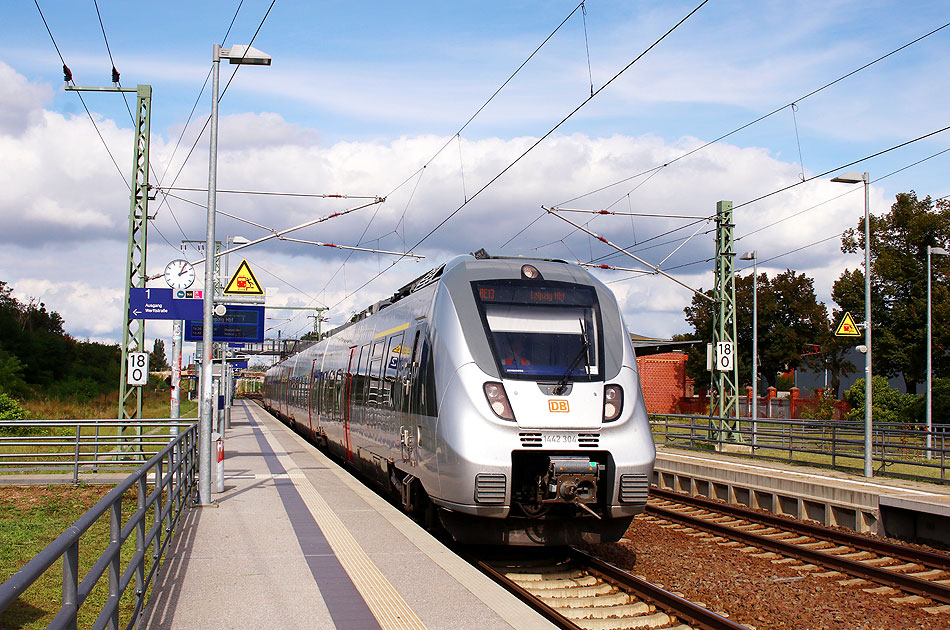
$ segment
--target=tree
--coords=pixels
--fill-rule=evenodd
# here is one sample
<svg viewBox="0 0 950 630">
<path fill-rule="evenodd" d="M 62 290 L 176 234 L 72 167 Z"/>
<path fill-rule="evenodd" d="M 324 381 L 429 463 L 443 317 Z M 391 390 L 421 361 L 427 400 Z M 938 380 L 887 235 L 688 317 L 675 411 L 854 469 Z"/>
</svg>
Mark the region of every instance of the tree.
<svg viewBox="0 0 950 630">
<path fill-rule="evenodd" d="M 919 403 L 919 397 L 912 394 L 902 394 L 897 390 L 890 387 L 886 378 L 882 376 L 872 376 L 872 416 L 875 422 L 886 423 L 916 423 L 922 420 L 923 413 Z M 844 398 L 852 408 L 848 415 L 848 420 L 856 422 L 865 420 L 865 378 L 857 380 L 845 394 Z"/>
<path fill-rule="evenodd" d="M 778 373 L 799 367 L 806 355 L 825 340 L 830 326 L 825 305 L 817 301 L 813 279 L 789 269 L 770 280 L 765 272 L 758 276 L 758 360 L 759 374 L 772 386 L 776 386 Z M 753 281 L 751 275 L 736 278 L 737 329 L 737 361 L 741 383 L 751 384 Z M 695 328 L 691 338 L 711 342 L 713 314 L 718 305 L 695 294 L 690 306 L 685 309 L 686 319 Z M 708 382 L 709 374 L 705 370 L 705 347 L 690 349 L 689 374 L 698 383 Z M 704 293 L 712 298 L 712 290 Z"/>
<path fill-rule="evenodd" d="M 0 280 L 0 390 L 23 398 L 37 395 L 74 398 L 79 394 L 88 397 L 106 393 L 114 390 L 119 377 L 120 353 L 118 346 L 78 341 L 65 332 L 63 319 L 57 312 L 47 310 L 44 304 L 35 298 L 23 303 L 13 297 L 11 288 Z"/>
<path fill-rule="evenodd" d="M 152 351 L 150 354 L 150 370 L 155 371 L 161 371 L 169 369 L 169 365 L 166 358 L 164 341 L 160 339 L 155 339 Z"/>
<path fill-rule="evenodd" d="M 898 194 L 889 212 L 881 217 L 870 216 L 870 245 L 872 292 L 871 296 L 873 356 L 874 372 L 889 377 L 903 376 L 907 392 L 915 393 L 917 383 L 924 380 L 926 368 L 926 326 L 927 246 L 946 246 L 950 238 L 950 201 L 943 199 L 934 202 L 929 196 L 919 200 L 914 191 Z M 947 287 L 950 276 L 950 262 L 944 256 L 934 256 L 932 264 L 933 281 L 934 373 L 944 375 L 950 373 L 950 292 Z M 864 315 L 864 274 L 859 270 L 846 270 L 835 284 L 835 301 L 844 309 Z M 863 215 L 855 228 L 848 229 L 842 237 L 842 252 L 855 253 L 865 248 Z"/>
</svg>

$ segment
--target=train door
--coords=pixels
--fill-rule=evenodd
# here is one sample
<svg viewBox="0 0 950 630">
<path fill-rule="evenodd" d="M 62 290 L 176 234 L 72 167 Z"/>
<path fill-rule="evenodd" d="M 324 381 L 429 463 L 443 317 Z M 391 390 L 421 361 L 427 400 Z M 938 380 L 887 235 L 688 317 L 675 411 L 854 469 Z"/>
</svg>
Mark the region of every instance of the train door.
<svg viewBox="0 0 950 630">
<path fill-rule="evenodd" d="M 412 466 L 417 465 L 417 448 L 421 431 L 421 422 L 418 422 L 414 388 L 418 369 L 416 364 L 422 330 L 422 325 L 415 330 L 410 338 L 412 342 L 411 348 L 407 345 L 401 348 L 397 381 L 399 385 L 394 402 L 400 421 L 400 448 L 402 461 Z"/>
<path fill-rule="evenodd" d="M 315 358 L 312 363 L 309 382 L 306 389 L 309 427 L 311 433 L 315 433 L 313 422 L 313 406 L 315 394 L 315 386 L 316 380 L 315 376 L 317 359 Z"/>
<path fill-rule="evenodd" d="M 278 413 L 287 416 L 289 413 L 289 406 L 288 402 L 290 393 L 289 367 L 285 367 L 281 368 L 280 381 L 280 403 L 278 406 Z"/>
<path fill-rule="evenodd" d="M 358 346 L 352 346 L 349 350 L 349 355 L 347 369 L 343 376 L 343 388 L 341 405 L 342 407 L 342 414 L 344 441 L 345 456 L 348 461 L 353 461 L 350 432 L 352 385 L 353 381 L 354 357 L 356 357 Z"/>
</svg>

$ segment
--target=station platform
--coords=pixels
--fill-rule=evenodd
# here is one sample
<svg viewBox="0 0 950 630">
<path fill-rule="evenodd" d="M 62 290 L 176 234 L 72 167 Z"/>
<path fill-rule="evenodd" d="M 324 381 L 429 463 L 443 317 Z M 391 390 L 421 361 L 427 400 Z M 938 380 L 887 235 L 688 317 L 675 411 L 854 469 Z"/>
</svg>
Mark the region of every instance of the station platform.
<svg viewBox="0 0 950 630">
<path fill-rule="evenodd" d="M 671 448 L 658 444 L 653 484 L 660 488 L 713 499 L 793 517 L 878 535 L 950 546 L 950 485 L 880 477 L 869 478 L 847 472 L 751 458 L 729 453 L 695 451 Z"/>
<path fill-rule="evenodd" d="M 214 495 L 215 506 L 188 509 L 145 611 L 141 626 L 152 629 L 239 628 L 442 629 L 548 629 L 554 626 L 437 541 L 405 515 L 358 482 L 343 469 L 252 402 L 236 400 L 225 442 L 224 492 Z"/>
</svg>

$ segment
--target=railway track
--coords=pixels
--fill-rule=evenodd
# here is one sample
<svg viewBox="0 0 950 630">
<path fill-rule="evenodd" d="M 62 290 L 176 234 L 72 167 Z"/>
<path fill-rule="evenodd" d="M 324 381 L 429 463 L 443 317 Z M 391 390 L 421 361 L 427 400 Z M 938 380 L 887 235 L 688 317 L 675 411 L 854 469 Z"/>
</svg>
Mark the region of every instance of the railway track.
<svg viewBox="0 0 950 630">
<path fill-rule="evenodd" d="M 843 581 L 862 586 L 871 581 L 879 586 L 865 590 L 893 596 L 902 591 L 911 595 L 896 601 L 924 603 L 923 598 L 945 605 L 950 604 L 950 556 L 943 554 L 849 533 L 802 521 L 794 521 L 769 514 L 651 487 L 651 497 L 646 514 L 707 534 L 712 539 L 726 539 L 748 546 L 742 550 L 763 554 L 775 554 L 799 561 L 810 568 L 823 567 L 829 571 L 814 573 L 822 577 L 842 577 Z"/>
<path fill-rule="evenodd" d="M 741 630 L 745 627 L 685 599 L 662 589 L 581 551 L 571 549 L 559 551 L 559 555 L 512 557 L 472 560 L 478 567 L 561 628 L 591 630 L 623 630 L 635 628 L 661 628 L 675 630 Z"/>
</svg>

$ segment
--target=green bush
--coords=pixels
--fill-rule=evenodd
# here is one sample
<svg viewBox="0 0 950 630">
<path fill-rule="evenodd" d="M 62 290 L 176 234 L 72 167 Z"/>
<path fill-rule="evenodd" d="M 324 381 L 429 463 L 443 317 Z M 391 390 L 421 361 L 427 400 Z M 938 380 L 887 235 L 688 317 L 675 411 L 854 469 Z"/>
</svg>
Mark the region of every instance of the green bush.
<svg viewBox="0 0 950 630">
<path fill-rule="evenodd" d="M 28 413 L 17 401 L 6 393 L 0 392 L 0 420 L 23 420 L 28 417 Z"/>
<path fill-rule="evenodd" d="M 897 390 L 890 387 L 886 378 L 882 376 L 873 376 L 872 381 L 872 409 L 873 417 L 876 422 L 913 424 L 921 423 L 923 419 L 923 407 L 921 403 L 922 397 L 911 394 L 902 394 Z M 858 379 L 844 394 L 844 398 L 852 408 L 848 415 L 848 421 L 862 421 L 865 416 L 865 379 Z"/>
</svg>

